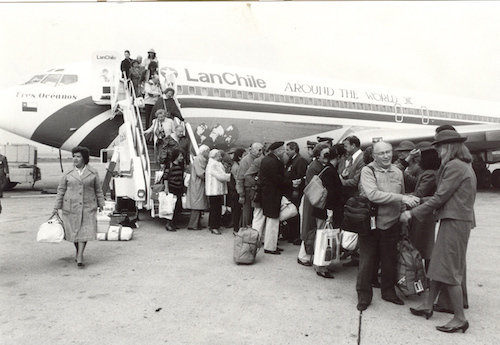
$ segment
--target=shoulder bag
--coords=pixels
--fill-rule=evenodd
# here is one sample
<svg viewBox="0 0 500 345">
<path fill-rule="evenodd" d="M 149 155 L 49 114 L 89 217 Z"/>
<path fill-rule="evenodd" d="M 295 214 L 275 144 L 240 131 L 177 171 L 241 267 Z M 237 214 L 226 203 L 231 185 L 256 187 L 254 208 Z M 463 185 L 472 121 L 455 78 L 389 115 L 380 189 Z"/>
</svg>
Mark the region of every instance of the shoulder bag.
<svg viewBox="0 0 500 345">
<path fill-rule="evenodd" d="M 320 178 L 322 174 L 328 167 L 327 165 L 318 175 L 314 175 L 311 180 L 307 185 L 304 190 L 304 194 L 308 199 L 313 206 L 320 209 L 324 209 L 328 193 L 327 189 L 324 187 L 322 182 Z"/>
</svg>

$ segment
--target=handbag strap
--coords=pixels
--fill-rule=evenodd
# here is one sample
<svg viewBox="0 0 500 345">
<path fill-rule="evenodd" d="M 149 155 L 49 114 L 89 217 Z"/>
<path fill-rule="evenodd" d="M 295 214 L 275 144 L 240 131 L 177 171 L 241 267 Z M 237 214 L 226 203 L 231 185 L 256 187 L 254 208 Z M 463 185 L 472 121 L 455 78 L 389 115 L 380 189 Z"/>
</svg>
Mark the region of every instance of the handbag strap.
<svg viewBox="0 0 500 345">
<path fill-rule="evenodd" d="M 325 166 L 318 175 L 318 177 L 322 177 L 321 176 L 325 170 L 326 171 L 329 167 L 327 164 L 326 168 Z"/>
</svg>

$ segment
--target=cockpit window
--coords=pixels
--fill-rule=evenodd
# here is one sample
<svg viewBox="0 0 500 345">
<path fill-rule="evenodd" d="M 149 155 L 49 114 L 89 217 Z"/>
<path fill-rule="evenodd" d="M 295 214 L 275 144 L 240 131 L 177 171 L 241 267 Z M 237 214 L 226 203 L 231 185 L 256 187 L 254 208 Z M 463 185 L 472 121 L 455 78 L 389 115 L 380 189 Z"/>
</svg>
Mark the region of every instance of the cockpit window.
<svg viewBox="0 0 500 345">
<path fill-rule="evenodd" d="M 47 75 L 44 74 L 41 74 L 33 76 L 30 80 L 25 83 L 26 84 L 38 83 L 39 82 Z"/>
<path fill-rule="evenodd" d="M 45 78 L 43 79 L 41 83 L 44 84 L 51 86 L 56 86 L 60 78 L 61 78 L 61 74 L 50 74 Z"/>
<path fill-rule="evenodd" d="M 62 80 L 61 78 L 60 84 L 66 85 L 69 84 L 76 83 L 78 80 L 78 76 L 76 75 L 63 75 Z"/>
</svg>

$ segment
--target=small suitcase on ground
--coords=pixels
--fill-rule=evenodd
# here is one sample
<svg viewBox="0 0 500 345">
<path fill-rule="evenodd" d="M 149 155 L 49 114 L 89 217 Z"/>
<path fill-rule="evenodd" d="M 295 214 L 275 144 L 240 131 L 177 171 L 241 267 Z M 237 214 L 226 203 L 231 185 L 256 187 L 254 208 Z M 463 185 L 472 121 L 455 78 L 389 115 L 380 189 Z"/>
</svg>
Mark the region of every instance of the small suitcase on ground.
<svg viewBox="0 0 500 345">
<path fill-rule="evenodd" d="M 259 233 L 257 230 L 250 228 L 240 228 L 234 240 L 234 248 L 233 257 L 236 264 L 253 264 L 258 250 L 261 244 Z"/>
</svg>

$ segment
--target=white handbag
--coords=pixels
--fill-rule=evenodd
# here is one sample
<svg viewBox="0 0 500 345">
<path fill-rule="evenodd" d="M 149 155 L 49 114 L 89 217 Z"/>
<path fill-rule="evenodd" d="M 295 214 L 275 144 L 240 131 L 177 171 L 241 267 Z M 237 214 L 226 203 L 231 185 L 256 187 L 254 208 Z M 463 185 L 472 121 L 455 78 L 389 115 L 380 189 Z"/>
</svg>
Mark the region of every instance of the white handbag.
<svg viewBox="0 0 500 345">
<path fill-rule="evenodd" d="M 341 234 L 341 247 L 348 251 L 352 251 L 356 249 L 358 244 L 358 234 L 353 232 L 347 231 L 342 231 Z"/>
<path fill-rule="evenodd" d="M 37 235 L 37 242 L 44 243 L 59 243 L 63 240 L 65 235 L 62 221 L 59 216 L 56 214 L 46 222 L 40 225 Z"/>
<path fill-rule="evenodd" d="M 328 222 L 325 229 L 317 229 L 316 234 L 314 254 L 313 263 L 314 266 L 322 267 L 327 266 L 331 264 L 340 262 L 340 229 L 333 229 L 331 225 Z"/>
<path fill-rule="evenodd" d="M 284 221 L 294 217 L 298 215 L 298 211 L 296 206 L 287 199 L 286 197 L 282 196 L 280 210 L 279 219 L 280 223 L 282 221 Z"/>
</svg>

